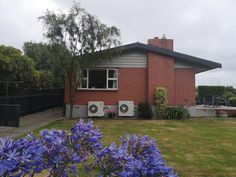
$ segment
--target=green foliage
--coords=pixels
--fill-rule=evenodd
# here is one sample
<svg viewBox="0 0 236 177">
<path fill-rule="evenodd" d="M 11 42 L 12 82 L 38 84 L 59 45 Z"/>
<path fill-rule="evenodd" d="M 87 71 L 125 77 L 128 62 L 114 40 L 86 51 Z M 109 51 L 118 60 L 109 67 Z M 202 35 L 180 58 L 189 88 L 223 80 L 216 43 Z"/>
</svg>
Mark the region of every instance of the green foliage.
<svg viewBox="0 0 236 177">
<path fill-rule="evenodd" d="M 174 119 L 178 120 L 188 118 L 190 117 L 189 111 L 186 108 L 182 107 L 167 107 L 165 110 L 165 118 L 168 119 Z"/>
<path fill-rule="evenodd" d="M 12 47 L 0 46 L 0 80 L 18 81 L 22 82 L 21 86 L 22 85 L 26 88 L 36 88 L 40 89 L 51 88 L 55 85 L 55 80 L 51 71 L 43 70 L 36 70 L 35 68 L 35 64 L 32 58 L 29 57 L 25 55 L 23 55 L 21 51 Z"/>
<path fill-rule="evenodd" d="M 163 87 L 157 87 L 155 90 L 155 96 L 156 110 L 158 117 L 159 117 L 163 118 L 165 115 L 165 110 L 167 106 L 168 103 L 167 98 L 167 90 Z"/>
<path fill-rule="evenodd" d="M 10 80 L 22 81 L 26 87 L 36 87 L 37 85 L 37 79 L 35 75 L 36 74 L 35 72 L 34 65 L 32 59 L 29 58 L 25 56 L 21 56 L 21 57 L 14 58 L 11 60 L 12 72 L 12 77 L 14 77 Z"/>
<path fill-rule="evenodd" d="M 230 99 L 232 97 L 236 97 L 236 89 L 231 86 L 226 86 L 225 88 L 225 92 L 224 97 Z"/>
<path fill-rule="evenodd" d="M 37 88 L 40 89 L 49 89 L 54 87 L 54 80 L 52 72 L 48 71 L 41 70 L 37 70 L 36 72 L 37 84 Z"/>
<path fill-rule="evenodd" d="M 233 93 L 235 96 L 236 94 L 236 89 L 232 86 L 226 86 L 225 89 L 225 91 Z"/>
<path fill-rule="evenodd" d="M 11 66 L 11 62 L 10 59 L 2 56 L 0 52 L 0 80 L 8 80 L 8 76 L 9 77 L 12 70 Z"/>
<path fill-rule="evenodd" d="M 230 106 L 236 107 L 236 97 L 231 97 L 229 98 Z"/>
<path fill-rule="evenodd" d="M 23 48 L 24 54 L 33 59 L 33 60 L 35 64 L 35 69 L 38 70 L 52 70 L 53 66 L 53 62 L 54 56 L 53 56 L 51 51 L 50 50 L 50 46 L 47 44 L 41 43 L 29 42 L 25 42 L 23 46 Z"/>
<path fill-rule="evenodd" d="M 45 79 L 53 81 L 49 84 L 53 84 L 54 87 L 64 87 L 64 81 L 65 75 L 63 67 L 61 67 L 60 63 L 61 59 L 57 57 L 58 53 L 53 46 L 48 44 L 42 43 L 29 42 L 25 42 L 23 46 L 23 50 L 24 52 L 28 57 L 32 58 L 35 64 L 35 69 L 39 70 L 39 72 L 41 71 L 45 71 L 44 74 L 45 76 L 46 72 L 48 76 L 48 73 L 50 78 L 45 78 Z M 51 86 L 47 86 L 45 83 L 46 88 L 52 87 Z"/>
<path fill-rule="evenodd" d="M 15 47 L 1 45 L 0 47 L 0 51 L 1 57 L 5 57 L 12 58 L 18 57 L 22 55 L 22 53 L 19 49 L 13 48 Z"/>
<path fill-rule="evenodd" d="M 0 47 L 0 80 L 8 80 L 12 79 L 12 77 L 11 73 L 13 72 L 12 63 L 12 59 L 21 57 L 22 56 L 22 52 L 19 50 L 15 48 L 2 45 Z"/>
<path fill-rule="evenodd" d="M 34 63 L 33 62 L 30 58 L 24 55 L 23 55 L 21 51 L 12 47 L 2 46 L 0 46 L 0 75 L 1 73 L 0 79 L 3 80 L 23 81 L 25 87 L 33 87 L 35 86 L 37 81 L 35 75 Z"/>
<path fill-rule="evenodd" d="M 141 118 L 149 119 L 152 118 L 153 114 L 151 106 L 148 102 L 140 102 L 138 105 L 138 117 Z"/>
<path fill-rule="evenodd" d="M 198 95 L 199 99 L 202 99 L 208 96 L 218 96 L 222 97 L 225 93 L 225 87 L 223 86 L 198 86 Z"/>
</svg>

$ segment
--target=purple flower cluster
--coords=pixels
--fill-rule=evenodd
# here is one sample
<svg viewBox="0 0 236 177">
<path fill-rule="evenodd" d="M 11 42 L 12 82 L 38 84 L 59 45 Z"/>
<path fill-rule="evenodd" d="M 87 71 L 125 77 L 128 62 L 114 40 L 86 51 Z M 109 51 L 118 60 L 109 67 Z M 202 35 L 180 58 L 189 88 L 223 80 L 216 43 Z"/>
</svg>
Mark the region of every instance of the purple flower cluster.
<svg viewBox="0 0 236 177">
<path fill-rule="evenodd" d="M 133 177 L 143 177 L 147 176 L 154 177 L 158 176 L 165 177 L 175 177 L 175 175 L 172 168 L 166 166 L 164 161 L 156 144 L 154 141 L 146 136 L 142 136 L 128 135 L 121 139 L 121 145 L 117 146 L 113 143 L 108 147 L 103 148 L 101 142 L 102 134 L 99 130 L 94 128 L 92 121 L 85 122 L 81 119 L 69 132 L 61 130 L 44 130 L 40 132 L 40 137 L 37 138 L 30 134 L 25 138 L 15 140 L 8 138 L 4 138 L 0 139 L 0 176 L 9 177 L 34 176 L 34 175 L 46 170 L 49 177 L 66 177 L 73 174 L 77 177 L 79 173 L 78 168 L 78 164 L 83 164 L 89 175 L 94 170 L 100 173 L 99 176 L 110 176 Z M 93 163 L 86 163 L 88 159 L 93 160 Z"/>
<path fill-rule="evenodd" d="M 49 170 L 51 175 L 58 176 L 57 174 L 59 174 L 62 176 L 66 176 L 67 173 L 71 168 L 76 174 L 77 170 L 75 164 L 80 162 L 80 157 L 74 151 L 71 147 L 69 134 L 65 131 L 57 130 L 44 130 L 39 134 L 41 134 L 41 138 L 40 138 L 42 142 L 47 149 L 46 153 L 43 155 L 46 157 L 44 162 L 45 166 L 45 169 Z"/>
<path fill-rule="evenodd" d="M 95 153 L 95 151 L 103 149 L 102 148 L 102 144 L 100 141 L 101 137 L 102 139 L 102 134 L 99 129 L 94 129 L 93 127 L 93 123 L 92 121 L 88 121 L 86 124 L 82 119 L 71 129 L 71 140 L 75 146 L 76 149 L 78 145 L 80 149 L 80 155 L 82 156 L 86 155 L 86 156 L 90 154 Z"/>
<path fill-rule="evenodd" d="M 100 140 L 102 136 L 101 132 L 97 129 L 93 129 L 93 122 L 89 121 L 86 123 L 81 120 L 74 126 L 69 133 L 67 131 L 57 130 L 44 130 L 40 132 L 40 138 L 36 138 L 32 135 L 28 135 L 28 137 L 20 139 L 15 141 L 9 138 L 4 138 L 0 139 L 0 176 L 5 176 L 18 177 L 23 176 L 27 174 L 30 176 L 34 176 L 34 174 L 42 172 L 43 170 L 47 170 L 50 176 L 61 176 L 65 177 L 72 173 L 77 174 L 78 172 L 77 165 L 83 162 L 96 151 L 101 150 L 102 144 L 101 146 Z"/>
<path fill-rule="evenodd" d="M 45 130 L 41 131 L 41 137 L 42 143 L 47 147 L 46 157 L 45 164 L 46 162 L 46 167 L 54 177 L 58 175 L 54 174 L 60 174 L 59 176 L 67 176 L 68 173 L 72 173 L 77 174 L 78 172 L 77 165 L 86 161 L 88 157 L 89 157 L 95 152 L 101 149 L 102 145 L 100 141 L 102 137 L 102 133 L 97 129 L 93 129 L 93 122 L 89 120 L 86 124 L 82 119 L 75 126 L 71 128 L 70 132 L 59 130 Z"/>
<path fill-rule="evenodd" d="M 45 169 L 44 168 L 43 161 L 44 163 L 44 158 L 43 154 L 47 152 L 47 148 L 43 145 L 41 141 L 37 139 L 33 136 L 29 134 L 27 138 L 23 138 L 15 141 L 9 138 L 4 138 L 0 139 L 0 176 L 7 176 L 18 177 L 23 176 L 27 174 L 32 175 L 35 173 L 38 173 Z"/>
<path fill-rule="evenodd" d="M 178 175 L 175 175 L 172 168 L 166 166 L 163 158 L 162 157 L 155 141 L 146 136 L 127 135 L 121 139 L 121 144 L 118 148 L 113 142 L 109 147 L 105 147 L 101 152 L 97 154 L 96 158 L 96 162 L 101 173 L 100 176 L 111 176 L 132 177 L 155 177 L 159 176 L 164 177 L 175 177 Z"/>
</svg>

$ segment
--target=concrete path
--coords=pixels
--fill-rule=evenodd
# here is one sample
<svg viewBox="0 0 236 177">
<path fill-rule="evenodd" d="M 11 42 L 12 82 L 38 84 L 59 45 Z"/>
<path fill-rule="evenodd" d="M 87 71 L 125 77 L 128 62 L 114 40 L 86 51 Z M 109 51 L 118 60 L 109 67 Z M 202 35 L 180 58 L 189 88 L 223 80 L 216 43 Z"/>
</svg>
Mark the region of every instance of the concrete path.
<svg viewBox="0 0 236 177">
<path fill-rule="evenodd" d="M 53 108 L 55 109 L 51 109 L 33 114 L 28 115 L 20 117 L 20 127 L 14 128 L 16 127 L 1 127 L 0 125 L 0 137 L 9 137 L 16 138 L 27 133 L 32 131 L 36 129 L 46 125 L 57 120 L 61 120 L 63 119 L 62 114 L 62 108 Z"/>
</svg>

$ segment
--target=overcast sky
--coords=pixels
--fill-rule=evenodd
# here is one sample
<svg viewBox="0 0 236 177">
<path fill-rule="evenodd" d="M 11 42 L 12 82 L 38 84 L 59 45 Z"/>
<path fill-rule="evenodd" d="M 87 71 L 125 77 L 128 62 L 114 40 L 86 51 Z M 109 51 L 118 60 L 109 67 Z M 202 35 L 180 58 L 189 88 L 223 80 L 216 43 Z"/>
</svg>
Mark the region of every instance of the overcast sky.
<svg viewBox="0 0 236 177">
<path fill-rule="evenodd" d="M 85 8 L 87 11 L 96 16 L 103 22 L 109 25 L 114 25 L 121 29 L 122 44 L 132 43 L 137 41 L 145 43 L 148 38 L 152 38 L 156 36 L 161 37 L 163 33 L 168 38 L 174 39 L 174 47 L 175 51 L 181 52 L 203 58 L 222 63 L 223 68 L 202 73 L 197 75 L 196 80 L 196 85 L 232 85 L 236 88 L 236 49 L 236 0 L 178 0 L 88 0 L 80 0 L 81 6 Z M 43 31 L 41 23 L 36 18 L 43 15 L 46 9 L 57 11 L 61 10 L 65 11 L 69 9 L 72 4 L 72 0 L 0 0 L 0 44 L 12 46 L 21 49 L 23 43 L 27 41 L 37 41 L 35 42 L 46 41 L 43 37 Z"/>
</svg>

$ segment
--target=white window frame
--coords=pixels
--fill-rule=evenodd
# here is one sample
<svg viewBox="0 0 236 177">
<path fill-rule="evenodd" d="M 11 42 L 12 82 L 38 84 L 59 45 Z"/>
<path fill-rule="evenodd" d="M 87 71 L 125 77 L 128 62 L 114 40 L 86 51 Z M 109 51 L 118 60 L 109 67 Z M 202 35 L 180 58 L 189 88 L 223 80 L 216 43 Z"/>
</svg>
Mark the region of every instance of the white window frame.
<svg viewBox="0 0 236 177">
<path fill-rule="evenodd" d="M 103 91 L 108 90 L 118 90 L 118 79 L 119 81 L 118 77 L 119 73 L 118 75 L 118 69 L 114 68 L 86 68 L 82 69 L 87 71 L 87 77 L 83 78 L 82 81 L 86 80 L 87 81 L 86 86 L 88 87 L 84 88 L 80 87 L 82 86 L 81 83 L 78 89 L 81 90 L 105 90 Z M 89 70 L 106 70 L 106 88 L 88 88 L 89 86 Z M 111 80 L 113 80 L 117 82 L 117 87 L 115 88 L 108 88 L 108 82 Z M 117 77 L 115 78 L 109 78 L 109 70 L 115 70 L 116 72 Z"/>
</svg>

